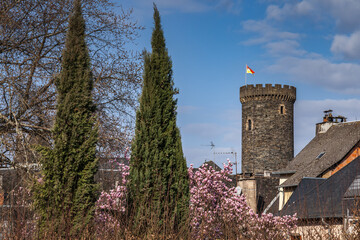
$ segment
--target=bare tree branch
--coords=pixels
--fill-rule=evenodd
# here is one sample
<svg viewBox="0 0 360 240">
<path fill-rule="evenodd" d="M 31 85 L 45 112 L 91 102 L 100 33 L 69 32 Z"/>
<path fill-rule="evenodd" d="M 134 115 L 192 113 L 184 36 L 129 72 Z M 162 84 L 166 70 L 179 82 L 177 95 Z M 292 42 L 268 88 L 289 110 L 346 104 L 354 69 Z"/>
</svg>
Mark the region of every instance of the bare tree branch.
<svg viewBox="0 0 360 240">
<path fill-rule="evenodd" d="M 31 147 L 38 144 L 51 146 L 51 132 L 56 106 L 56 91 L 55 86 L 57 75 L 60 71 L 61 55 L 65 40 L 69 14 L 72 8 L 72 0 L 2 0 L 0 4 L 0 142 L 0 161 L 8 163 L 36 161 L 36 155 Z M 99 127 L 100 131 L 99 155 L 107 158 L 118 156 L 129 143 L 129 132 L 132 133 L 135 112 L 141 81 L 141 55 L 129 50 L 129 45 L 133 44 L 142 28 L 132 20 L 130 11 L 115 7 L 109 0 L 83 0 L 84 14 L 87 26 L 87 40 L 93 67 L 95 82 L 94 98 L 98 106 Z"/>
</svg>

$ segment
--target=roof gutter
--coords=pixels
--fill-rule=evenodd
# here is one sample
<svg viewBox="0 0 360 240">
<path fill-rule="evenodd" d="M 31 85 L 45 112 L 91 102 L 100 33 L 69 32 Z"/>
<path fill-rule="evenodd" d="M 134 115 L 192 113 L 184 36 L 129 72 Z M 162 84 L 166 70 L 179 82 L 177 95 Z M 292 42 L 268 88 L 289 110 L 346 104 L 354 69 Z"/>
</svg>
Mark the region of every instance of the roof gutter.
<svg viewBox="0 0 360 240">
<path fill-rule="evenodd" d="M 293 185 L 279 185 L 278 188 L 283 188 L 286 187 L 284 188 L 289 187 L 296 187 L 299 185 L 295 184 L 291 184 Z"/>
</svg>

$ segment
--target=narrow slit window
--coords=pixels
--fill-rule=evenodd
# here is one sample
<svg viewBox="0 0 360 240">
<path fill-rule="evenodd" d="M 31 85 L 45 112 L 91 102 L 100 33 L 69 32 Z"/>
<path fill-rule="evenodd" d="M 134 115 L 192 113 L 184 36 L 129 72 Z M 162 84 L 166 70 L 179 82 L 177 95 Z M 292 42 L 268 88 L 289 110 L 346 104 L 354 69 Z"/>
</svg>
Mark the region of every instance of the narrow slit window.
<svg viewBox="0 0 360 240">
<path fill-rule="evenodd" d="M 252 122 L 250 118 L 248 121 L 248 130 L 252 130 Z"/>
<path fill-rule="evenodd" d="M 285 106 L 284 104 L 280 104 L 279 109 L 279 113 L 282 115 L 284 115 L 286 111 Z"/>
</svg>

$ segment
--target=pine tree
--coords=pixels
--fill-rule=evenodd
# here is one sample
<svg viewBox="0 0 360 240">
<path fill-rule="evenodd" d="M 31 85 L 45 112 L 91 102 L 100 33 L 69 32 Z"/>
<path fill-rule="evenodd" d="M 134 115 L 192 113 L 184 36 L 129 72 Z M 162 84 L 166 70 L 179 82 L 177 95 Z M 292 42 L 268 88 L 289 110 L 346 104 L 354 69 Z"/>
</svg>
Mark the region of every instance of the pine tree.
<svg viewBox="0 0 360 240">
<path fill-rule="evenodd" d="M 177 100 L 173 97 L 179 91 L 173 87 L 172 68 L 172 63 L 166 47 L 158 9 L 154 3 L 154 17 L 155 27 L 152 34 L 152 53 L 144 53 L 144 65 L 143 88 L 140 100 L 140 106 L 137 112 L 135 136 L 132 147 L 129 192 L 130 213 L 134 218 L 134 225 L 142 233 L 151 229 L 166 234 L 170 232 L 178 232 L 182 227 L 186 227 L 189 199 L 189 185 L 186 161 L 183 155 L 180 133 L 176 123 L 176 114 Z M 154 229 L 150 222 L 158 229 Z"/>
<path fill-rule="evenodd" d="M 62 69 L 56 81 L 57 93 L 57 110 L 53 132 L 54 146 L 50 149 L 41 148 L 41 157 L 43 180 L 35 186 L 35 205 L 40 216 L 39 222 L 41 231 L 54 231 L 66 238 L 70 236 L 80 236 L 85 229 L 89 227 L 94 213 L 94 204 L 96 200 L 97 187 L 95 183 L 94 176 L 97 170 L 96 147 L 98 132 L 95 122 L 95 113 L 96 107 L 92 101 L 93 78 L 90 68 L 90 61 L 85 39 L 85 22 L 82 15 L 81 4 L 80 0 L 75 0 L 73 13 L 70 17 L 65 47 L 62 57 Z"/>
</svg>

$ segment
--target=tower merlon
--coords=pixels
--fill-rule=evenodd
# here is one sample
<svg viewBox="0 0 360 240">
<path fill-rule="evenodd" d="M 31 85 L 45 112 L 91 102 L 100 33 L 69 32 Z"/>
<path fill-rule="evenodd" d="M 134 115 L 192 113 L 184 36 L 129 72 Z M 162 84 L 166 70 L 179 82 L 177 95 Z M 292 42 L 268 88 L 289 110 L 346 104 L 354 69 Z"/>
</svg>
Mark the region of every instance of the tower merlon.
<svg viewBox="0 0 360 240">
<path fill-rule="evenodd" d="M 296 88 L 292 86 L 286 85 L 275 84 L 274 86 L 271 84 L 265 84 L 265 86 L 262 84 L 257 84 L 255 85 L 247 85 L 240 87 L 240 99 L 241 103 L 243 103 L 249 100 L 263 100 L 272 98 L 275 99 L 280 99 L 286 101 L 295 102 L 296 100 Z"/>
</svg>

